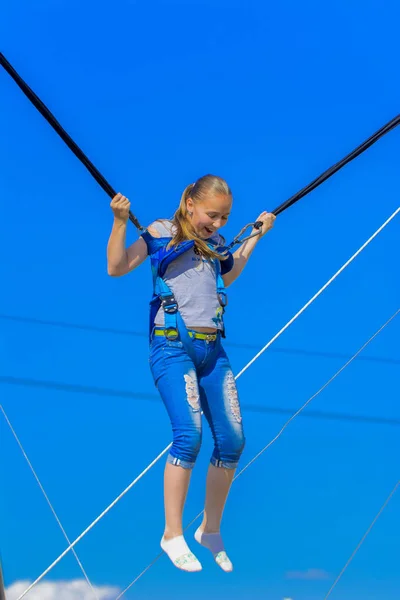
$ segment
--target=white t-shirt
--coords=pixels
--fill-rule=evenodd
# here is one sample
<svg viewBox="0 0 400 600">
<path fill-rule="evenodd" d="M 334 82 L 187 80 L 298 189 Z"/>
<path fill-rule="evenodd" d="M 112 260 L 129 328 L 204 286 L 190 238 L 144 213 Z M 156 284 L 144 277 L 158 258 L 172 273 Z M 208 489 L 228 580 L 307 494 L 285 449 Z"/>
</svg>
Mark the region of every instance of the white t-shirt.
<svg viewBox="0 0 400 600">
<path fill-rule="evenodd" d="M 169 264 L 163 278 L 173 293 L 178 305 L 179 311 L 187 328 L 204 327 L 222 329 L 222 324 L 220 318 L 222 311 L 217 294 L 216 269 L 212 262 L 196 254 L 193 247 L 178 257 Z M 164 220 L 152 222 L 151 227 L 159 233 L 161 237 L 172 237 L 174 232 L 172 221 Z M 164 327 L 164 312 L 161 306 L 155 318 L 155 325 Z M 223 243 L 217 232 L 212 237 L 213 241 Z"/>
</svg>

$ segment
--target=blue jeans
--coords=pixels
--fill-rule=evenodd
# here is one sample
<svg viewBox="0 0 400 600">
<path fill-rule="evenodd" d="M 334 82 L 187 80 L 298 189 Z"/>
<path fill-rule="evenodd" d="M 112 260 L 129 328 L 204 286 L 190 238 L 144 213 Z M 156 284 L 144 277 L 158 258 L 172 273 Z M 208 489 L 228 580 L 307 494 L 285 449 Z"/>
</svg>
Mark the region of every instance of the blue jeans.
<svg viewBox="0 0 400 600">
<path fill-rule="evenodd" d="M 189 469 L 193 468 L 200 449 L 202 436 L 202 410 L 210 426 L 214 441 L 214 450 L 210 461 L 214 466 L 232 469 L 236 468 L 245 443 L 238 395 L 235 381 L 228 358 L 222 346 L 220 334 L 215 341 L 193 339 L 194 361 L 189 357 L 180 340 L 171 341 L 162 336 L 151 336 L 149 363 L 154 381 L 168 412 L 173 432 L 173 443 L 168 456 L 168 462 Z"/>
</svg>

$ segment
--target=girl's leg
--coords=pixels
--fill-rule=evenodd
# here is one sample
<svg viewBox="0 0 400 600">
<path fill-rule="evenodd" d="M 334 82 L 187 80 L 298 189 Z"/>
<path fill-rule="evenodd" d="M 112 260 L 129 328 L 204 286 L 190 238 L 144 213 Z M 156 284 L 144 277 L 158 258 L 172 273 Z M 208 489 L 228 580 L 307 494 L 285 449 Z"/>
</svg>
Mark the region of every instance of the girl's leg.
<svg viewBox="0 0 400 600">
<path fill-rule="evenodd" d="M 165 524 L 164 539 L 168 540 L 178 536 L 183 535 L 182 521 L 184 505 L 186 500 L 192 470 L 167 462 L 164 473 L 164 491 L 165 513 Z"/>
<path fill-rule="evenodd" d="M 211 550 L 217 562 L 224 571 L 231 571 L 233 566 L 226 554 L 220 533 L 220 529 L 223 512 L 239 459 L 245 444 L 238 394 L 234 377 L 225 351 L 221 348 L 215 363 L 203 373 L 200 379 L 200 386 L 201 402 L 204 413 L 208 421 L 214 438 L 215 446 L 207 477 L 205 507 L 203 521 L 195 534 L 196 540 Z"/>
<path fill-rule="evenodd" d="M 223 511 L 233 478 L 235 471 L 234 469 L 227 469 L 210 464 L 207 476 L 205 508 L 202 523 L 196 531 L 195 536 L 196 541 L 207 548 L 211 551 L 217 564 L 226 572 L 231 572 L 233 569 L 233 565 L 226 553 L 225 548 L 220 532 L 220 528 Z"/>
<path fill-rule="evenodd" d="M 179 341 L 168 342 L 165 338 L 154 338 L 151 347 L 150 365 L 155 382 L 169 415 L 173 433 L 173 442 L 167 460 L 164 476 L 165 528 L 161 542 L 161 546 L 176 567 L 189 571 L 197 571 L 201 569 L 200 563 L 190 551 L 183 536 L 182 527 L 182 517 L 192 469 L 195 463 L 201 444 L 201 416 L 198 385 L 195 367 Z"/>
<path fill-rule="evenodd" d="M 161 541 L 161 546 L 175 566 L 186 571 L 194 572 L 203 569 L 200 563 L 190 550 L 183 535 L 182 522 L 183 510 L 189 485 L 192 470 L 166 462 L 164 476 L 165 527 L 164 534 Z"/>
<path fill-rule="evenodd" d="M 231 486 L 235 471 L 234 469 L 228 469 L 220 467 L 216 467 L 210 463 L 207 476 L 205 505 L 203 521 L 199 529 L 205 533 L 219 533 L 222 516 L 227 497 Z"/>
</svg>

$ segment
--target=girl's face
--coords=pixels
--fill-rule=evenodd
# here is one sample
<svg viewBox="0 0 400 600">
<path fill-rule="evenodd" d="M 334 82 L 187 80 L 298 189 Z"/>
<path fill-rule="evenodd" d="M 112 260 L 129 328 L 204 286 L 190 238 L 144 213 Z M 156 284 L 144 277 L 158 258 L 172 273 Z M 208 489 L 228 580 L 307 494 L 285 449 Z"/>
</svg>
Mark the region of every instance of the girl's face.
<svg viewBox="0 0 400 600">
<path fill-rule="evenodd" d="M 187 201 L 187 209 L 189 213 L 193 213 L 189 217 L 191 223 L 199 237 L 203 239 L 208 239 L 219 229 L 226 224 L 232 207 L 232 200 L 229 196 L 223 195 L 217 195 L 209 193 L 202 201 L 195 204 L 190 197 Z"/>
</svg>

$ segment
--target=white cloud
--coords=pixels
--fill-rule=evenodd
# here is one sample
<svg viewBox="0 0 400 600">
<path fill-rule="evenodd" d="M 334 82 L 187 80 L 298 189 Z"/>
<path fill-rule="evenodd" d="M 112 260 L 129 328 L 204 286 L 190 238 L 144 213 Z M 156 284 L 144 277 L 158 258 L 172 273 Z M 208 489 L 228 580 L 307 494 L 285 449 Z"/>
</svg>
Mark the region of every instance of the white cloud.
<svg viewBox="0 0 400 600">
<path fill-rule="evenodd" d="M 37 584 L 27 595 L 27 599 L 32 600 L 94 600 L 93 593 L 88 584 L 85 580 L 73 580 L 69 581 L 46 582 Z M 7 600 L 16 600 L 29 586 L 31 582 L 27 581 L 19 581 L 14 583 L 6 589 L 7 596 Z M 114 600 L 120 591 L 117 587 L 105 586 L 93 586 L 99 600 Z"/>
<path fill-rule="evenodd" d="M 287 579 L 306 580 L 325 580 L 330 578 L 330 574 L 324 570 L 320 569 L 311 568 L 304 571 L 291 571 L 285 574 Z"/>
</svg>

